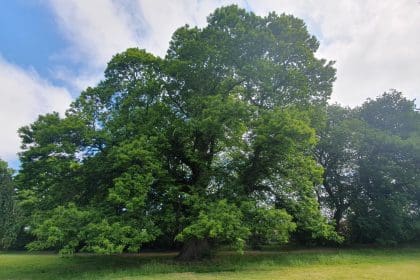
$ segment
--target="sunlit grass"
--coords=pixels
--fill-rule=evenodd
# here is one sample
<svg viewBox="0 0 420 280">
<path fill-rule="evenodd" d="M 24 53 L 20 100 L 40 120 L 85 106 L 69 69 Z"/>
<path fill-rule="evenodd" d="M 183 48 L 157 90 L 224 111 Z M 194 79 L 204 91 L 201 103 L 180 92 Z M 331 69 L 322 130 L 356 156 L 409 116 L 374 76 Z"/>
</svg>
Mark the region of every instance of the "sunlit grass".
<svg viewBox="0 0 420 280">
<path fill-rule="evenodd" d="M 313 280 L 322 279 L 419 279 L 420 273 L 420 249 L 413 248 L 411 249 L 388 249 L 334 250 L 318 250 L 283 252 L 249 252 L 242 256 L 226 252 L 218 254 L 213 259 L 202 262 L 182 263 L 175 261 L 172 254 L 162 254 L 154 255 L 146 254 L 138 256 L 104 256 L 78 255 L 65 258 L 52 254 L 4 253 L 0 255 L 0 279 L 126 279 L 253 279 L 309 279 Z"/>
</svg>

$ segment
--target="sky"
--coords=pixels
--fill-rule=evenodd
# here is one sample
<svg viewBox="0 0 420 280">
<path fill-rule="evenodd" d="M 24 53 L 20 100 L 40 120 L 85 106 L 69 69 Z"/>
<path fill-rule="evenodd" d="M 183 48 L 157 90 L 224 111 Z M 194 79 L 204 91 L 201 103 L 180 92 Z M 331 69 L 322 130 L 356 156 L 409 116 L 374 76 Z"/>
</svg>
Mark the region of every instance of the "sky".
<svg viewBox="0 0 420 280">
<path fill-rule="evenodd" d="M 101 80 L 106 64 L 113 55 L 130 47 L 143 48 L 156 55 L 164 56 L 172 34 L 177 28 L 186 24 L 201 27 L 206 26 L 206 18 L 215 8 L 225 5 L 236 4 L 261 16 L 267 15 L 270 11 L 295 15 L 306 22 L 309 32 L 315 35 L 321 43 L 316 56 L 335 61 L 338 74 L 330 101 L 353 107 L 359 105 L 368 98 L 374 98 L 390 89 L 397 89 L 410 99 L 420 100 L 420 0 L 241 0 L 237 1 L 223 0 L 40 0 L 3 0 L 0 9 L 0 158 L 7 161 L 15 170 L 19 165 L 18 156 L 20 142 L 17 132 L 18 128 L 31 123 L 41 114 L 56 111 L 63 114 L 71 102 L 88 86 L 94 86 Z"/>
</svg>

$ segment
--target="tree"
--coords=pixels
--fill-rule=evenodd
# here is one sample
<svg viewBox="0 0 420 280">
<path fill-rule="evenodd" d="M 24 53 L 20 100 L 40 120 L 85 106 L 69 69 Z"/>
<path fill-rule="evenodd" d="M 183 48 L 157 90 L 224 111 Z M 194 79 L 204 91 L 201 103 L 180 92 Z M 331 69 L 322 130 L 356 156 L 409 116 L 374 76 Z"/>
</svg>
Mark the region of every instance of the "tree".
<svg viewBox="0 0 420 280">
<path fill-rule="evenodd" d="M 38 240 L 28 245 L 32 249 L 57 248 L 63 252 L 88 251 L 103 253 L 138 251 L 144 243 L 167 248 L 182 245 L 180 259 L 200 259 L 212 246 L 223 243 L 235 245 L 240 251 L 247 241 L 286 242 L 293 230 L 303 239 L 339 239 L 320 212 L 313 187 L 320 182 L 321 170 L 310 153 L 317 140 L 311 119 L 316 109 L 325 107 L 336 75 L 331 63 L 313 56 L 319 45 L 316 38 L 308 34 L 304 22 L 291 16 L 271 14 L 262 18 L 235 6 L 217 9 L 208 19 L 208 26 L 202 29 L 183 26 L 175 32 L 165 59 L 138 49 L 129 49 L 113 57 L 105 72 L 105 80 L 95 87 L 85 90 L 62 118 L 55 114 L 48 114 L 20 130 L 24 150 L 21 155 L 22 169 L 18 177 L 22 202 L 32 214 L 32 229 Z"/>
<path fill-rule="evenodd" d="M 414 102 L 403 97 L 401 93 L 394 90 L 384 94 L 375 100 L 367 100 L 363 105 L 352 110 L 334 106 L 329 107 L 328 119 L 326 127 L 321 133 L 321 139 L 317 148 L 317 154 L 318 160 L 324 168 L 324 179 L 320 189 L 320 202 L 331 211 L 336 224 L 336 228 L 340 230 L 340 223 L 344 221 L 348 228 L 348 240 L 352 242 L 395 244 L 401 242 L 419 239 L 420 227 L 419 203 L 420 193 L 420 171 L 419 167 L 420 157 L 418 146 L 420 138 L 420 114 L 416 111 Z"/>
<path fill-rule="evenodd" d="M 390 244 L 418 239 L 420 231 L 420 152 L 419 148 L 420 134 L 420 114 L 415 109 L 415 102 L 403 97 L 401 93 L 396 91 L 391 91 L 374 100 L 368 100 L 357 110 L 358 116 L 366 124 L 360 127 L 360 142 L 358 150 L 358 180 L 355 190 L 354 204 L 349 219 L 351 226 L 353 240 L 359 242 L 376 242 Z"/>
<path fill-rule="evenodd" d="M 325 126 L 319 132 L 320 141 L 318 143 L 315 152 L 318 161 L 324 168 L 322 183 L 318 192 L 318 199 L 321 205 L 330 210 L 330 215 L 334 222 L 336 231 L 344 233 L 341 224 L 348 211 L 352 201 L 352 197 L 357 179 L 357 158 L 358 152 L 357 145 L 359 136 L 357 132 L 361 124 L 355 117 L 353 111 L 349 108 L 344 108 L 336 104 L 328 106 L 327 111 L 327 118 Z"/>
<path fill-rule="evenodd" d="M 6 162 L 0 160 L 0 249 L 4 250 L 9 248 L 13 243 L 16 238 L 20 225 L 18 220 L 19 214 L 16 202 L 14 198 L 15 194 L 14 185 L 12 179 L 12 170 L 8 168 Z"/>
</svg>

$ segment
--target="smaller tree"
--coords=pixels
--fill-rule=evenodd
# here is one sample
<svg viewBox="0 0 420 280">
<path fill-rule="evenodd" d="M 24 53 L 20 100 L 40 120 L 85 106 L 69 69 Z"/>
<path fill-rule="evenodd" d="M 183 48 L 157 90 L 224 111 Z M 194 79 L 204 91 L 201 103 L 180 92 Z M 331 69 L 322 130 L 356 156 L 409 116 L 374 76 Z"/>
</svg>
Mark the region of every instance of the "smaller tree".
<svg viewBox="0 0 420 280">
<path fill-rule="evenodd" d="M 420 139 L 420 114 L 416 109 L 414 101 L 406 98 L 398 91 L 392 90 L 375 99 L 366 101 L 360 108 L 356 109 L 357 116 L 364 124 L 359 130 L 358 159 L 358 173 L 357 184 L 355 188 L 352 206 L 352 212 L 349 216 L 349 223 L 351 230 L 351 237 L 354 242 L 367 243 L 373 242 L 385 244 L 396 244 L 403 242 L 418 240 L 420 233 L 420 164 L 420 151 L 419 147 Z"/>
<path fill-rule="evenodd" d="M 354 109 L 341 108 L 337 105 L 329 106 L 327 124 L 320 132 L 320 140 L 317 147 L 316 154 L 319 162 L 324 168 L 324 175 L 323 182 L 318 192 L 318 197 L 321 204 L 331 211 L 331 216 L 335 222 L 337 231 L 343 232 L 347 230 L 349 241 L 357 243 L 371 243 L 396 244 L 403 242 L 418 240 L 420 236 L 420 164 L 420 151 L 419 147 L 420 135 L 420 114 L 416 110 L 414 101 L 404 98 L 400 92 L 392 90 L 373 100 L 368 100 L 361 106 Z"/>
<path fill-rule="evenodd" d="M 12 244 L 16 238 L 19 229 L 18 216 L 18 211 L 16 203 L 14 199 L 14 187 L 12 179 L 12 170 L 7 166 L 6 162 L 0 160 L 0 249 L 3 250 L 8 249 Z"/>
<path fill-rule="evenodd" d="M 357 130 L 361 125 L 360 121 L 355 119 L 353 111 L 349 108 L 344 108 L 337 104 L 328 106 L 326 124 L 319 132 L 320 141 L 318 143 L 315 153 L 318 163 L 322 165 L 324 169 L 323 176 L 323 181 L 317 193 L 319 202 L 322 206 L 330 210 L 329 214 L 335 226 L 336 231 L 342 233 L 344 229 L 340 226 L 347 213 L 351 202 L 351 198 L 357 176 L 357 166 L 356 162 L 357 156 Z"/>
</svg>

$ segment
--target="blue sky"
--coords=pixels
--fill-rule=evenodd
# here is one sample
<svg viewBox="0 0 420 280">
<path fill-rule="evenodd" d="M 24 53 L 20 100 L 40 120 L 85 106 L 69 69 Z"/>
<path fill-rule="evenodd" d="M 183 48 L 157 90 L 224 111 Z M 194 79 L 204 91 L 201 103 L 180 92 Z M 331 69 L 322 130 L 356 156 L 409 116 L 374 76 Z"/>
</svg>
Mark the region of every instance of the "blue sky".
<svg viewBox="0 0 420 280">
<path fill-rule="evenodd" d="M 130 47 L 140 47 L 158 55 L 164 55 L 172 33 L 176 28 L 185 24 L 205 26 L 206 16 L 219 6 L 235 3 L 260 15 L 265 15 L 270 11 L 291 14 L 304 19 L 310 32 L 317 36 L 321 44 L 317 56 L 336 61 L 337 79 L 331 101 L 351 106 L 361 104 L 367 97 L 374 98 L 390 88 L 396 88 L 412 99 L 420 99 L 420 3 L 416 0 L 357 0 L 351 1 L 339 0 L 171 0 L 13 0 L 1 2 L 0 17 L 0 92 L 2 99 L 0 106 L 0 125 L 2 132 L 0 139 L 0 158 L 7 160 L 12 167 L 17 168 L 18 162 L 16 154 L 19 150 L 19 140 L 16 132 L 18 128 L 35 120 L 37 116 L 54 110 L 63 113 L 73 99 L 88 86 L 94 86 L 101 78 L 107 62 L 114 54 Z"/>
<path fill-rule="evenodd" d="M 51 75 L 49 65 L 54 62 L 53 55 L 66 47 L 66 41 L 62 36 L 56 26 L 53 13 L 38 0 L 17 0 L 13 1 L 3 1 L 0 13 L 0 47 L 0 53 L 4 59 L 21 67 L 26 68 L 33 68 L 41 75 L 48 78 L 53 78 Z"/>
</svg>

